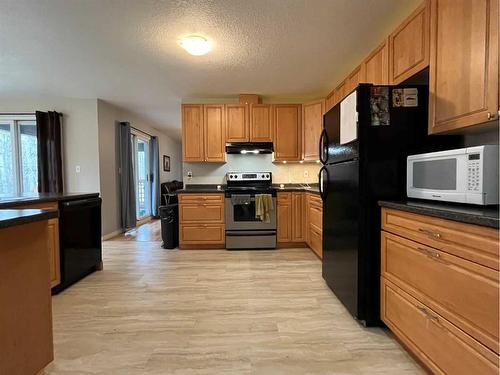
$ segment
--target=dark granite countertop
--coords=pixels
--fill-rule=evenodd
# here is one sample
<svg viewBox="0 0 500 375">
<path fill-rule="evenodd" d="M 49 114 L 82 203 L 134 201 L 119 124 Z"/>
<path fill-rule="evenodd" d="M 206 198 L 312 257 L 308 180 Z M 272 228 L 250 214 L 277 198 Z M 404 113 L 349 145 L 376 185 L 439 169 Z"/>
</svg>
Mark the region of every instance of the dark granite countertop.
<svg viewBox="0 0 500 375">
<path fill-rule="evenodd" d="M 95 197 L 99 196 L 99 193 L 38 193 L 34 194 L 24 195 L 14 197 L 0 198 L 0 209 L 14 207 L 22 205 L 38 203 L 56 201 L 61 201 L 78 199 Z"/>
<path fill-rule="evenodd" d="M 467 205 L 451 203 L 414 200 L 408 200 L 406 201 L 379 201 L 379 206 L 420 214 L 471 224 L 495 228 L 499 228 L 500 221 L 499 218 L 499 206 L 487 206 Z"/>
<path fill-rule="evenodd" d="M 222 188 L 221 189 L 217 189 L 218 184 L 217 186 L 216 184 L 186 184 L 183 189 L 176 190 L 175 193 L 223 193 L 226 187 L 226 185 L 218 185 Z"/>
<path fill-rule="evenodd" d="M 24 224 L 56 218 L 58 217 L 58 210 L 25 209 L 2 209 L 0 212 L 0 229 L 14 226 Z"/>
<path fill-rule="evenodd" d="M 273 184 L 273 187 L 275 187 L 279 193 L 280 191 L 285 192 L 308 192 L 312 193 L 319 194 L 319 185 L 317 184 L 307 184 L 311 187 L 309 188 L 305 187 L 306 184 L 283 184 L 284 186 L 282 189 L 279 184 Z"/>
</svg>

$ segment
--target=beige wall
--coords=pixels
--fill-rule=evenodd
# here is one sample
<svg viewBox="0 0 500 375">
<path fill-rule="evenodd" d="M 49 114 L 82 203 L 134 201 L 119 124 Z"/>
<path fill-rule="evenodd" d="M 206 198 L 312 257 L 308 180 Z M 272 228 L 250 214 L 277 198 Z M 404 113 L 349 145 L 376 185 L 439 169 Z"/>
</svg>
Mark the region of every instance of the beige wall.
<svg viewBox="0 0 500 375">
<path fill-rule="evenodd" d="M 76 99 L 75 98 L 45 97 L 21 98 L 0 98 L 0 113 L 33 113 L 37 110 L 46 111 L 57 111 L 63 113 L 62 131 L 63 135 L 63 155 L 64 187 L 67 192 L 96 192 L 100 190 L 99 173 L 99 157 L 97 115 L 97 99 Z M 76 166 L 80 166 L 80 173 L 76 173 Z"/>
<path fill-rule="evenodd" d="M 314 163 L 289 163 L 285 164 L 281 163 L 272 163 L 272 154 L 262 155 L 245 155 L 229 154 L 227 157 L 227 162 L 223 164 L 215 163 L 183 163 L 183 179 L 186 184 L 221 184 L 225 183 L 224 179 L 226 172 L 261 171 L 268 171 L 273 173 L 273 183 L 317 183 L 320 164 Z M 187 174 L 188 170 L 193 173 L 193 178 L 188 181 Z"/>
<path fill-rule="evenodd" d="M 158 136 L 159 143 L 160 164 L 164 154 L 170 156 L 171 160 L 171 172 L 164 172 L 161 163 L 160 166 L 160 182 L 164 182 L 176 179 L 180 180 L 182 176 L 181 169 L 181 149 L 180 142 L 173 140 L 169 137 L 155 128 L 150 124 L 137 116 L 123 109 L 99 99 L 97 105 L 99 136 L 99 150 L 100 190 L 103 201 L 102 213 L 103 225 L 103 235 L 109 234 L 120 230 L 120 195 L 118 169 L 119 159 L 117 140 L 117 122 L 126 121 L 130 122 L 132 126 L 149 134 L 154 136 Z"/>
</svg>

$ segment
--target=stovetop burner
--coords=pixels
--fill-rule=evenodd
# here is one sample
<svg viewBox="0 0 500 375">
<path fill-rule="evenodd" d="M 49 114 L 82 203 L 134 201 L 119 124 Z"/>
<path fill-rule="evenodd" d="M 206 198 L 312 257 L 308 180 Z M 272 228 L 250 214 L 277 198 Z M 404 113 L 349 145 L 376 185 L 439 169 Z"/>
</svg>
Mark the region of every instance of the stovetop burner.
<svg viewBox="0 0 500 375">
<path fill-rule="evenodd" d="M 226 192 L 226 196 L 233 194 L 271 194 L 276 195 L 276 190 L 272 186 L 272 176 L 271 172 L 229 172 L 226 176 L 227 185 Z"/>
</svg>

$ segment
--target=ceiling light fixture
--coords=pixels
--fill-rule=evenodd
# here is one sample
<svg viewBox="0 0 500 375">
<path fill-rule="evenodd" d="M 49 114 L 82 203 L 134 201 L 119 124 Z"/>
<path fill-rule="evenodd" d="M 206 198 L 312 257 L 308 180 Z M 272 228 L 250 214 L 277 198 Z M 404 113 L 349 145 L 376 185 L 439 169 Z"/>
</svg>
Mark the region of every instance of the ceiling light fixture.
<svg viewBox="0 0 500 375">
<path fill-rule="evenodd" d="M 207 39 L 201 36 L 193 35 L 184 37 L 180 42 L 180 45 L 189 53 L 192 55 L 199 56 L 204 55 L 209 52 L 211 48 L 209 43 Z"/>
</svg>

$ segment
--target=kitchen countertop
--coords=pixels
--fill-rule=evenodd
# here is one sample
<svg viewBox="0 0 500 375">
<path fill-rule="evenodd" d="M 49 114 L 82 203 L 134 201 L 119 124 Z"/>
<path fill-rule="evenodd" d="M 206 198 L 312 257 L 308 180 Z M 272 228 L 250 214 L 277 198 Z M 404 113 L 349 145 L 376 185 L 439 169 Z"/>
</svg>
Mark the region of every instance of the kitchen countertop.
<svg viewBox="0 0 500 375">
<path fill-rule="evenodd" d="M 57 210 L 26 209 L 2 209 L 0 212 L 0 229 L 33 222 L 46 220 L 59 217 Z"/>
<path fill-rule="evenodd" d="M 78 199 L 95 197 L 99 197 L 99 193 L 37 193 L 35 194 L 23 195 L 14 197 L 0 198 L 0 209 L 5 208 L 9 208 L 22 205 L 47 202 L 56 201 L 60 201 Z"/>
<path fill-rule="evenodd" d="M 379 205 L 383 207 L 389 208 L 446 219 L 465 223 L 472 224 L 494 228 L 499 228 L 499 206 L 488 206 L 466 205 L 453 203 L 437 202 L 414 200 L 408 200 L 406 201 L 379 201 Z"/>
<path fill-rule="evenodd" d="M 226 185 L 220 185 L 222 189 L 217 189 L 217 184 L 186 184 L 183 189 L 175 191 L 175 193 L 222 193 L 226 190 Z M 319 194 L 319 189 L 318 184 L 309 184 L 310 188 L 306 188 L 301 184 L 284 184 L 284 188 L 280 188 L 280 184 L 273 184 L 273 187 L 279 192 L 309 192 Z"/>
<path fill-rule="evenodd" d="M 311 187 L 308 188 L 303 186 L 306 184 L 284 184 L 283 188 L 280 187 L 280 184 L 273 184 L 273 188 L 274 186 L 276 188 L 278 192 L 308 192 L 312 193 L 319 194 L 319 185 L 317 184 L 307 184 Z"/>
</svg>

